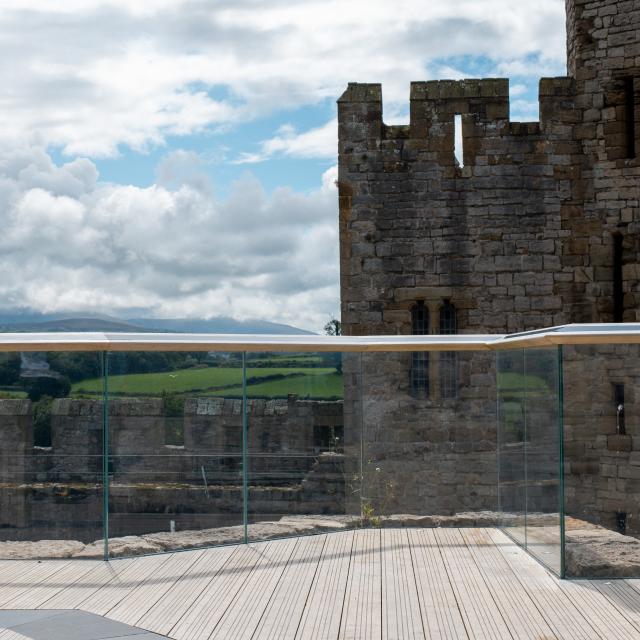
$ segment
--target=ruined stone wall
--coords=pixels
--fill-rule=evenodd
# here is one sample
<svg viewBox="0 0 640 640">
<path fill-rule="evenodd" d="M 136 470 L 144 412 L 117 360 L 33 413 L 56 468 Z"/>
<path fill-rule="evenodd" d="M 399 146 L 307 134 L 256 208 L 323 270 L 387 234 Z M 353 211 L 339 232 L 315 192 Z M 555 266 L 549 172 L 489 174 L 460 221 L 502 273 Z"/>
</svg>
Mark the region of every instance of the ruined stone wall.
<svg viewBox="0 0 640 640">
<path fill-rule="evenodd" d="M 439 311 L 445 300 L 454 304 L 460 333 L 485 333 L 523 330 L 566 322 L 568 313 L 558 292 L 575 276 L 563 270 L 560 257 L 565 232 L 561 227 L 561 210 L 574 196 L 569 174 L 578 146 L 571 140 L 574 88 L 571 79 L 552 79 L 541 81 L 541 123 L 510 123 L 507 80 L 413 83 L 411 89 L 411 120 L 408 126 L 390 127 L 383 124 L 380 85 L 351 85 L 339 101 L 342 318 L 345 334 L 410 334 L 412 305 L 423 300 L 430 318 L 430 333 L 438 333 Z M 437 513 L 497 509 L 496 384 L 494 355 L 481 353 L 458 355 L 458 390 L 455 398 L 442 399 L 439 371 L 442 355 L 429 355 L 429 397 L 413 397 L 410 386 L 411 354 L 392 356 L 375 378 L 365 376 L 362 396 L 371 399 L 371 412 L 363 408 L 365 441 L 372 467 L 391 468 L 402 489 L 393 499 L 394 512 Z M 454 154 L 454 114 L 463 114 L 464 167 L 456 166 Z"/>
<path fill-rule="evenodd" d="M 515 331 L 562 323 L 568 318 L 557 288 L 571 276 L 562 272 L 562 249 L 561 209 L 564 203 L 573 201 L 569 169 L 580 149 L 572 140 L 574 82 L 566 78 L 541 81 L 541 123 L 513 123 L 509 121 L 508 81 L 495 79 L 411 83 L 410 125 L 386 126 L 382 120 L 381 85 L 350 85 L 339 101 L 339 162 L 342 318 L 345 334 L 410 333 L 410 307 L 418 300 L 438 305 L 447 298 L 456 305 L 460 330 L 471 333 Z M 464 167 L 456 166 L 454 151 L 454 115 L 461 112 L 464 141 Z"/>
<path fill-rule="evenodd" d="M 377 515 L 409 514 L 424 515 L 453 515 L 457 513 L 476 511 L 497 511 L 496 389 L 492 354 L 460 353 L 458 363 L 461 386 L 458 398 L 438 401 L 415 397 L 411 394 L 407 372 L 411 366 L 411 353 L 389 354 L 363 354 L 362 404 L 363 440 L 363 503 Z"/>
<path fill-rule="evenodd" d="M 342 322 L 345 335 L 411 334 L 411 307 L 422 300 L 431 320 L 430 333 L 438 333 L 438 313 L 446 300 L 455 306 L 459 333 L 513 332 L 575 322 L 633 321 L 639 318 L 640 238 L 639 230 L 640 38 L 640 3 L 636 0 L 567 0 L 568 77 L 540 80 L 540 122 L 516 123 L 509 119 L 508 79 L 415 82 L 411 84 L 409 125 L 388 126 L 383 121 L 381 85 L 351 83 L 338 102 L 339 138 L 339 181 Z M 418 404 L 406 394 L 396 394 L 396 403 L 382 434 L 375 432 L 377 456 L 403 457 L 407 476 L 414 478 L 413 487 L 396 508 L 427 511 L 439 507 L 438 493 L 451 494 L 443 479 L 426 473 L 424 449 L 439 446 L 443 436 L 453 452 L 458 445 L 495 440 L 490 423 L 481 420 L 461 443 L 452 427 L 452 416 L 474 416 L 473 402 L 484 396 L 488 417 L 495 411 L 490 379 L 481 378 L 491 369 L 480 356 L 471 362 L 468 375 L 460 374 L 458 399 L 443 401 L 438 386 L 438 359 L 432 355 L 430 399 Z M 387 392 L 406 387 L 411 365 L 407 360 L 403 366 L 388 369 Z M 454 115 L 462 115 L 463 167 L 457 164 L 454 152 Z M 619 307 L 616 301 L 614 243 L 622 244 Z M 448 502 L 453 511 L 469 503 L 468 497 L 452 496 Z M 460 486 L 473 482 L 473 476 L 461 470 L 455 478 Z M 428 425 L 416 429 L 414 416 L 429 413 Z M 568 446 L 568 469 L 580 469 L 570 452 L 582 450 Z M 572 435 L 581 428 L 568 415 L 565 424 Z M 600 431 L 612 428 L 595 415 L 592 419 Z M 606 382 L 608 400 L 613 406 L 612 383 Z M 583 389 L 580 400 L 588 406 L 589 390 Z M 431 495 L 420 495 L 421 487 L 431 484 Z M 588 506 L 604 514 L 605 504 Z M 365 380 L 362 396 L 369 395 Z"/>
<path fill-rule="evenodd" d="M 640 316 L 638 289 L 640 274 L 639 206 L 640 194 L 640 38 L 640 3 L 636 0 L 567 0 L 568 69 L 576 84 L 574 139 L 580 144 L 582 155 L 575 171 L 576 206 L 563 210 L 562 227 L 571 233 L 563 249 L 563 266 L 575 268 L 582 282 L 577 281 L 571 292 L 574 304 L 581 299 L 583 303 L 569 319 L 573 321 L 605 322 L 614 320 L 613 297 L 613 234 L 621 233 L 623 244 L 623 321 L 637 321 Z M 630 114 L 626 106 L 628 85 L 633 89 L 635 108 Z M 634 133 L 630 153 L 628 136 L 629 132 Z"/>
<path fill-rule="evenodd" d="M 637 345 L 589 346 L 564 347 L 564 381 L 565 451 L 565 506 L 566 514 L 632 535 L 640 536 L 640 397 L 637 392 L 640 381 L 640 350 Z M 614 397 L 614 385 L 624 385 L 624 413 L 618 419 Z M 622 420 L 621 434 L 618 424 Z"/>
<path fill-rule="evenodd" d="M 582 307 L 572 316 L 571 321 L 637 321 L 640 317 L 640 160 L 640 3 L 636 0 L 567 0 L 568 68 L 576 83 L 576 117 L 575 136 L 582 149 L 579 180 L 580 207 L 565 210 L 562 221 L 563 229 L 569 230 L 574 255 L 563 252 L 564 265 L 574 264 L 584 283 L 574 285 L 574 298 L 583 298 Z M 636 535 L 640 534 L 638 503 L 640 495 L 638 449 L 638 405 L 635 396 L 639 373 L 637 349 L 633 346 L 620 347 L 565 348 L 565 415 L 566 507 L 569 514 Z M 621 301 L 616 314 L 614 288 L 614 242 L 617 235 L 622 246 Z M 624 383 L 626 435 L 617 436 L 615 387 Z M 626 514 L 625 527 L 619 527 L 618 514 Z"/>
<path fill-rule="evenodd" d="M 111 536 L 168 530 L 172 520 L 179 529 L 223 526 L 242 522 L 242 413 L 240 400 L 219 398 L 187 398 L 183 417 L 166 418 L 161 398 L 111 399 L 109 402 L 109 504 Z M 34 447 L 33 408 L 29 400 L 0 400 L 0 539 L 35 539 L 50 538 L 92 540 L 102 535 L 103 495 L 103 405 L 102 401 L 64 398 L 53 402 L 51 426 L 52 447 Z M 345 513 L 343 454 L 324 451 L 314 439 L 314 429 L 343 426 L 342 401 L 310 401 L 293 398 L 249 401 L 249 515 L 252 520 L 279 519 L 282 515 Z M 183 421 L 184 446 L 165 445 L 165 429 L 169 420 Z"/>
</svg>

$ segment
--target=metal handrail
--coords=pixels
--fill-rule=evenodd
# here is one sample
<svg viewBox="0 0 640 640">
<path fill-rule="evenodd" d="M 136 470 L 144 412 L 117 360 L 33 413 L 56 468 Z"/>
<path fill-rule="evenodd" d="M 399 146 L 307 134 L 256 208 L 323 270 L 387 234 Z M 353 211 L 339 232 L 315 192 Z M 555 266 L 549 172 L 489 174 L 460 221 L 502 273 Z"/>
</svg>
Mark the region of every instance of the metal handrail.
<svg viewBox="0 0 640 640">
<path fill-rule="evenodd" d="M 169 333 L 0 333 L 0 352 L 23 351 L 168 351 L 279 352 L 378 352 L 413 351 L 491 351 L 507 349 L 564 345 L 640 343 L 640 324 L 634 323 L 615 324 L 575 324 L 513 334 L 407 335 L 353 336 L 205 334 Z"/>
</svg>

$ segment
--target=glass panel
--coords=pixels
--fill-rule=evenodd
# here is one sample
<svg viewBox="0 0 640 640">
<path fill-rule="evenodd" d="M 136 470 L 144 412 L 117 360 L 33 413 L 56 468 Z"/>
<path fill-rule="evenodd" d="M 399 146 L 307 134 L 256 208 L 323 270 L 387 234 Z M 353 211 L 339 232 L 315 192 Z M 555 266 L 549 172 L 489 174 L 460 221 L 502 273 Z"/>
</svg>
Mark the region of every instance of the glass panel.
<svg viewBox="0 0 640 640">
<path fill-rule="evenodd" d="M 495 357 L 491 353 L 459 352 L 455 359 L 438 357 L 437 353 L 431 353 L 429 373 L 429 396 L 414 394 L 412 387 L 413 353 L 363 353 L 363 485 L 362 506 L 364 523 L 369 526 L 495 526 L 497 522 L 496 418 Z M 454 378 L 457 382 L 455 393 L 443 394 L 440 389 L 441 379 L 439 366 L 457 367 Z"/>
<path fill-rule="evenodd" d="M 102 396 L 101 355 L 97 353 L 32 353 L 0 353 L 0 432 L 2 440 L 0 448 L 0 558 L 103 557 L 102 492 Z M 85 390 L 87 380 L 95 381 L 95 393 Z"/>
<path fill-rule="evenodd" d="M 524 351 L 520 349 L 496 352 L 498 388 L 497 392 L 498 434 L 499 501 L 502 518 L 502 529 L 521 546 L 526 547 L 526 508 L 527 496 L 525 452 L 526 404 L 526 382 L 524 356 Z"/>
<path fill-rule="evenodd" d="M 249 539 L 254 540 L 335 530 L 359 523 L 360 414 L 358 408 L 360 354 L 320 353 L 251 353 L 246 355 L 248 431 L 248 503 Z"/>
<path fill-rule="evenodd" d="M 498 396 L 499 488 L 503 530 L 515 541 L 557 574 L 561 573 L 560 466 L 559 452 L 560 414 L 558 349 L 548 348 L 505 351 L 496 353 L 498 372 Z"/>
<path fill-rule="evenodd" d="M 563 346 L 564 391 L 565 517 L 565 540 L 566 574 L 571 577 L 602 578 L 640 577 L 640 413 L 640 345 Z M 618 324 L 617 329 L 626 329 L 628 325 Z"/>
<path fill-rule="evenodd" d="M 177 353 L 145 352 L 141 353 L 110 353 L 108 359 L 109 455 L 109 551 L 112 556 L 132 555 L 239 542 L 244 540 L 242 497 L 242 354 L 214 352 Z"/>
<path fill-rule="evenodd" d="M 526 454 L 527 550 L 558 575 L 561 571 L 560 485 L 559 432 L 558 360 L 558 351 L 556 347 L 529 349 L 524 350 L 524 360 L 526 396 Z"/>
</svg>

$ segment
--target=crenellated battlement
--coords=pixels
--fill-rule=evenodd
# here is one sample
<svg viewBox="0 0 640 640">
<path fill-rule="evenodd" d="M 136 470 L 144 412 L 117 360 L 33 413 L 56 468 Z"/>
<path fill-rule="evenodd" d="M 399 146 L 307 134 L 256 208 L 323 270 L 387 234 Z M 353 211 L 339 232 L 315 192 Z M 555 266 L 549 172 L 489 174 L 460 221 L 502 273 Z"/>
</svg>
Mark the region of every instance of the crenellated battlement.
<svg viewBox="0 0 640 640">
<path fill-rule="evenodd" d="M 453 133 L 446 128 L 452 124 L 455 115 L 461 115 L 463 120 L 463 137 L 470 138 L 495 135 L 537 136 L 553 123 L 575 121 L 574 112 L 575 81 L 569 77 L 542 78 L 539 87 L 540 123 L 519 123 L 510 121 L 509 80 L 500 78 L 452 80 L 440 80 L 410 83 L 410 121 L 408 125 L 385 125 L 383 118 L 382 88 L 380 84 L 350 83 L 338 101 L 340 142 L 346 144 L 367 142 L 367 149 L 372 150 L 371 141 L 407 140 L 442 135 L 449 136 Z M 433 124 L 444 126 L 445 130 L 435 131 Z"/>
<path fill-rule="evenodd" d="M 640 0 L 566 0 L 569 76 L 540 79 L 538 122 L 514 122 L 510 112 L 509 79 L 493 78 L 415 82 L 410 85 L 408 124 L 386 125 L 381 84 L 350 84 L 338 102 L 339 138 L 338 182 L 340 191 L 342 317 L 345 333 L 405 333 L 411 329 L 411 318 L 397 292 L 413 291 L 417 301 L 425 290 L 438 290 L 437 299 L 451 301 L 458 309 L 458 327 L 468 331 L 514 331 L 567 322 L 634 320 L 640 315 L 639 281 L 616 282 L 617 299 L 612 303 L 615 238 L 618 261 L 624 260 L 623 279 L 640 271 L 636 264 L 627 267 L 630 243 L 638 243 L 640 164 Z M 627 242 L 621 258 L 619 242 Z"/>
<path fill-rule="evenodd" d="M 459 115 L 461 120 L 465 170 L 462 175 L 469 178 L 476 164 L 524 164 L 530 161 L 540 162 L 541 150 L 545 140 L 572 139 L 571 127 L 576 123 L 575 82 L 571 77 L 542 78 L 539 89 L 540 122 L 523 123 L 510 121 L 509 79 L 497 78 L 412 82 L 410 88 L 410 119 L 407 125 L 385 125 L 383 115 L 382 88 L 380 84 L 365 84 L 351 83 L 338 101 L 339 141 L 340 154 L 344 164 L 349 156 L 379 152 L 386 169 L 394 173 L 409 170 L 414 161 L 428 161 L 442 168 L 454 169 L 459 165 L 454 156 L 455 136 L 455 117 Z M 356 158 L 356 165 L 362 168 L 362 163 Z"/>
<path fill-rule="evenodd" d="M 539 82 L 539 122 L 514 122 L 510 113 L 509 80 L 494 78 L 413 82 L 409 94 L 410 115 L 406 124 L 385 125 L 380 84 L 351 84 L 339 100 L 339 162 L 338 167 L 342 328 L 344 335 L 385 335 L 456 332 L 465 334 L 515 332 L 574 322 L 638 322 L 640 316 L 640 0 L 567 0 L 568 77 L 544 78 Z M 392 409 L 380 412 L 374 400 L 366 416 L 378 421 L 364 436 L 367 447 L 386 464 L 395 459 L 394 474 L 406 474 L 409 490 L 395 501 L 405 509 L 418 509 L 430 499 L 431 478 L 425 477 L 424 453 L 447 443 L 454 452 L 464 427 L 450 412 L 470 417 L 473 435 L 495 421 L 480 405 L 477 390 L 490 386 L 489 368 L 441 354 L 423 360 L 408 355 L 403 359 L 369 364 L 360 382 L 370 398 L 398 398 Z M 614 359 L 583 390 L 611 408 L 608 428 L 601 419 L 587 425 L 569 406 L 567 425 L 581 435 L 573 452 L 587 461 L 572 465 L 567 481 L 575 513 L 595 512 L 602 521 L 616 522 L 617 512 L 637 515 L 638 496 L 626 476 L 612 488 L 610 456 L 625 457 L 603 434 L 616 431 L 614 391 L 624 387 L 626 375 Z M 455 500 L 466 480 L 452 473 L 453 486 L 442 488 L 447 500 Z M 640 442 L 640 423 L 627 420 L 626 442 Z M 351 426 L 358 428 L 360 396 L 351 391 Z M 417 407 L 428 417 L 414 420 Z M 510 414 L 506 404 L 497 411 Z M 433 427 L 448 424 L 442 433 Z"/>
</svg>

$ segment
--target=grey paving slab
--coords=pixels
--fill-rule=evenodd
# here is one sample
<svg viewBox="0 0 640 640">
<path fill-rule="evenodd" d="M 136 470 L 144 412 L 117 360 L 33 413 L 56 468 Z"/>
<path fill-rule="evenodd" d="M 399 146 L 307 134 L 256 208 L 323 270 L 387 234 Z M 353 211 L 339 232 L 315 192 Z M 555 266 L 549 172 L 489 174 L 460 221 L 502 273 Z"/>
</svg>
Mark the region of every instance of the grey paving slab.
<svg viewBox="0 0 640 640">
<path fill-rule="evenodd" d="M 161 640 L 167 637 L 151 633 L 145 630 L 105 618 L 95 614 L 77 610 L 57 610 L 41 611 L 11 610 L 0 612 L 0 630 L 9 629 L 33 640 L 112 640 L 116 638 L 122 638 L 136 640 Z"/>
<path fill-rule="evenodd" d="M 15 626 L 59 615 L 60 611 L 50 610 L 5 610 L 0 612 L 0 630 L 11 628 Z"/>
<path fill-rule="evenodd" d="M 157 640 L 163 638 L 167 638 L 167 636 L 160 636 L 156 634 L 149 632 L 145 631 L 141 633 L 124 637 L 130 640 Z M 112 636 L 112 637 L 101 639 L 104 640 L 118 640 L 123 638 L 123 636 Z"/>
</svg>

